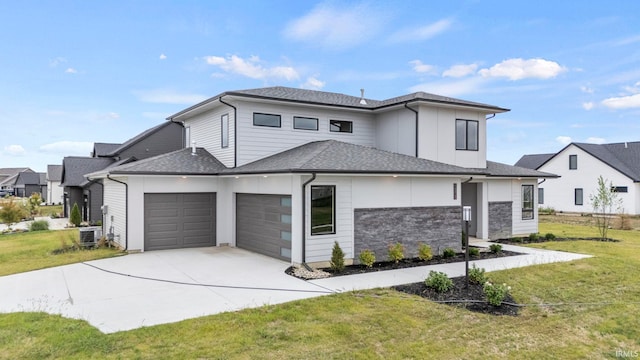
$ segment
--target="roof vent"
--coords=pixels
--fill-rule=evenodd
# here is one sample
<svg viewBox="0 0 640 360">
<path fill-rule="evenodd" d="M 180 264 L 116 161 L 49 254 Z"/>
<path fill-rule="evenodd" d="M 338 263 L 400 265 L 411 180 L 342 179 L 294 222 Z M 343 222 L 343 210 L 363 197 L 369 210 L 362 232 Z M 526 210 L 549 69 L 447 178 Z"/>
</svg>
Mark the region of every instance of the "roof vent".
<svg viewBox="0 0 640 360">
<path fill-rule="evenodd" d="M 196 141 L 192 141 L 192 147 L 191 145 L 192 150 L 191 153 L 192 155 L 196 155 Z"/>
<path fill-rule="evenodd" d="M 626 150 L 628 147 L 628 143 L 626 142 L 624 142 L 624 146 Z"/>
<path fill-rule="evenodd" d="M 364 91 L 365 91 L 364 89 L 360 89 L 361 93 L 361 97 L 360 102 L 361 105 L 367 105 L 367 103 L 365 99 L 364 98 Z"/>
</svg>

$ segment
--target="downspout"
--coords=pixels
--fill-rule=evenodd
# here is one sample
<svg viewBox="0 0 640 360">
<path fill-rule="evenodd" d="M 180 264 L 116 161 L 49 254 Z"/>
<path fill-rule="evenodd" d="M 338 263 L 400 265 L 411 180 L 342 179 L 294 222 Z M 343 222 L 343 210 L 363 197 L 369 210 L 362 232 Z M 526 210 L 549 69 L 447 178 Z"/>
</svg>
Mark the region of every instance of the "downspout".
<svg viewBox="0 0 640 360">
<path fill-rule="evenodd" d="M 127 251 L 128 249 L 128 231 L 129 227 L 128 225 L 129 221 L 128 216 L 128 184 L 124 182 L 114 179 L 110 177 L 110 174 L 107 174 L 107 179 L 124 185 L 125 187 L 125 246 L 123 250 L 123 251 Z"/>
<path fill-rule="evenodd" d="M 419 153 L 418 151 L 418 147 L 419 133 L 418 135 L 419 126 L 418 111 L 409 107 L 408 102 L 404 102 L 404 107 L 411 111 L 415 113 L 415 157 L 418 157 Z"/>
<path fill-rule="evenodd" d="M 235 106 L 223 101 L 222 97 L 220 97 L 219 101 L 223 104 L 233 108 L 234 112 L 234 162 L 233 168 L 237 167 L 237 109 Z"/>
<path fill-rule="evenodd" d="M 302 184 L 302 264 L 308 271 L 314 271 L 306 263 L 306 186 L 310 183 L 316 179 L 316 174 L 314 171 L 311 178 Z"/>
<path fill-rule="evenodd" d="M 538 185 L 540 185 L 546 181 L 548 179 L 544 178 L 543 180 L 538 183 Z"/>
<path fill-rule="evenodd" d="M 473 177 L 470 177 L 470 178 L 462 182 L 462 184 L 468 183 L 473 180 Z"/>
</svg>

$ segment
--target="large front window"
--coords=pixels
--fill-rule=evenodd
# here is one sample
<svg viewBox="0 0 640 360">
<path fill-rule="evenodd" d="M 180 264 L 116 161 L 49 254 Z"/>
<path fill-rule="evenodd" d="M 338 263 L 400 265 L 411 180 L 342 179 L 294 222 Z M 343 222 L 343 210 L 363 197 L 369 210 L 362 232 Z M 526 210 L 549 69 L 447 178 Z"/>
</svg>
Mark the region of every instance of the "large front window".
<svg viewBox="0 0 640 360">
<path fill-rule="evenodd" d="M 522 185 L 522 220 L 529 220 L 534 218 L 534 185 Z"/>
<path fill-rule="evenodd" d="M 311 186 L 311 235 L 335 234 L 335 186 Z"/>
<path fill-rule="evenodd" d="M 456 122 L 456 150 L 478 150 L 478 134 L 479 122 L 472 120 L 461 120 L 457 119 Z"/>
</svg>

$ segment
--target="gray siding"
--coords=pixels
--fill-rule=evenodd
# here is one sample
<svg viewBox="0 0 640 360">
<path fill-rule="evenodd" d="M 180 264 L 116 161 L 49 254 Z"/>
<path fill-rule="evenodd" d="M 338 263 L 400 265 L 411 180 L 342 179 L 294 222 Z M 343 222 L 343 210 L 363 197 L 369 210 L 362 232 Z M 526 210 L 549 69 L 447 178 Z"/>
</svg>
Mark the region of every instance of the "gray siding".
<svg viewBox="0 0 640 360">
<path fill-rule="evenodd" d="M 183 144 L 184 140 L 183 135 L 183 128 L 180 124 L 172 123 L 167 125 L 128 148 L 124 150 L 120 153 L 120 158 L 125 159 L 130 157 L 134 157 L 139 160 L 163 154 L 184 148 Z"/>
<path fill-rule="evenodd" d="M 512 236 L 512 226 L 513 222 L 512 217 L 512 202 L 508 201 L 502 202 L 489 202 L 488 206 L 489 218 L 489 239 L 495 240 L 508 238 Z"/>
<path fill-rule="evenodd" d="M 440 254 L 446 247 L 461 251 L 461 208 L 457 206 L 443 206 L 441 207 L 417 207 L 395 208 L 354 209 L 354 239 L 355 251 L 354 258 L 357 259 L 361 251 L 366 249 L 371 250 L 375 253 L 377 261 L 388 260 L 388 246 L 397 242 L 403 243 L 405 250 L 405 257 L 416 257 L 418 245 L 423 242 L 430 245 L 434 254 Z"/>
<path fill-rule="evenodd" d="M 199 114 L 185 121 L 185 127 L 190 127 L 190 141 L 196 141 L 196 146 L 204 148 L 227 167 L 233 167 L 234 163 L 234 150 L 235 146 L 234 139 L 234 112 L 232 108 L 225 105 L 206 112 Z M 221 117 L 226 114 L 229 116 L 229 146 L 224 149 L 221 145 Z M 191 146 L 191 144 L 186 144 L 186 146 Z"/>
</svg>

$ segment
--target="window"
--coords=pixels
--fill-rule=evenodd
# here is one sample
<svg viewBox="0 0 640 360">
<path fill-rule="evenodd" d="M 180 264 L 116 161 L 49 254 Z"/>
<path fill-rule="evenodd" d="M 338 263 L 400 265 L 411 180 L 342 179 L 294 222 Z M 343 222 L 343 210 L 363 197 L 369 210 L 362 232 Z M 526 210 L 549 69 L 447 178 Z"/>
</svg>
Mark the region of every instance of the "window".
<svg viewBox="0 0 640 360">
<path fill-rule="evenodd" d="M 221 116 L 221 147 L 226 149 L 229 145 L 229 118 L 228 114 L 225 114 Z"/>
<path fill-rule="evenodd" d="M 331 120 L 330 121 L 330 132 L 335 132 L 352 133 L 353 129 L 353 124 L 351 121 Z"/>
<path fill-rule="evenodd" d="M 184 128 L 185 142 L 185 148 L 187 148 L 191 146 L 191 133 L 189 125 Z"/>
<path fill-rule="evenodd" d="M 259 113 L 253 113 L 253 124 L 254 126 L 277 127 L 281 127 L 281 116 L 279 115 Z"/>
<path fill-rule="evenodd" d="M 318 118 L 298 117 L 297 116 L 293 118 L 293 125 L 294 129 L 309 130 L 318 130 Z"/>
<path fill-rule="evenodd" d="M 574 170 L 577 169 L 577 155 L 570 155 L 569 158 L 569 168 L 570 170 Z"/>
<path fill-rule="evenodd" d="M 574 201 L 575 205 L 583 205 L 583 189 L 581 188 L 577 188 L 575 189 L 574 190 Z"/>
<path fill-rule="evenodd" d="M 471 120 L 459 120 L 459 118 L 456 122 L 456 150 L 478 150 L 478 127 L 479 122 Z"/>
<path fill-rule="evenodd" d="M 628 187 L 626 186 L 613 186 L 611 189 L 612 192 L 623 193 L 627 193 L 628 191 Z"/>
<path fill-rule="evenodd" d="M 544 204 L 544 188 L 538 188 L 538 204 Z"/>
<path fill-rule="evenodd" d="M 335 186 L 311 186 L 311 235 L 335 234 Z"/>
<path fill-rule="evenodd" d="M 291 197 L 281 197 L 280 201 L 280 205 L 283 207 L 291 207 L 292 205 L 291 201 Z"/>
<path fill-rule="evenodd" d="M 534 185 L 522 185 L 522 220 L 529 220 L 534 218 L 534 200 L 533 195 Z"/>
</svg>

